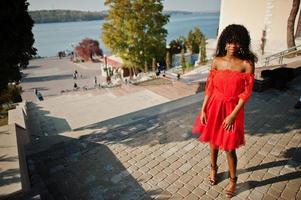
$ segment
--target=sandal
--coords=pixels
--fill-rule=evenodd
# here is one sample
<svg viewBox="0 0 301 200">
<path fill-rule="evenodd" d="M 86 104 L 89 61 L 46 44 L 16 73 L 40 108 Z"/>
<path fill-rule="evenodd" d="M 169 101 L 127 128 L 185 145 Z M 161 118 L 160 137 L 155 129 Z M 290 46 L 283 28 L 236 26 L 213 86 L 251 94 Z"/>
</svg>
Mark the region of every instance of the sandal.
<svg viewBox="0 0 301 200">
<path fill-rule="evenodd" d="M 211 164 L 211 172 L 213 172 L 213 176 L 212 178 L 210 174 L 209 178 L 209 182 L 211 186 L 218 184 L 217 183 L 217 172 L 218 168 L 217 164 L 214 168 Z"/>
<path fill-rule="evenodd" d="M 232 198 L 235 194 L 235 190 L 237 181 L 237 177 L 231 178 L 230 176 L 230 184 L 232 183 L 232 188 L 230 185 L 229 187 L 229 188 L 226 192 L 226 197 L 228 198 Z"/>
</svg>

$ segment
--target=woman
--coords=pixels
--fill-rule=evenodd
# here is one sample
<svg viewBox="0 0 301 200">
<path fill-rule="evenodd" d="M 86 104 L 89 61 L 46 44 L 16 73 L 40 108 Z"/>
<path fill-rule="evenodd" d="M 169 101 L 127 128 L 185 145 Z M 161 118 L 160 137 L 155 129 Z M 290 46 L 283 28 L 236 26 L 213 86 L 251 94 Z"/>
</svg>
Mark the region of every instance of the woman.
<svg viewBox="0 0 301 200">
<path fill-rule="evenodd" d="M 237 179 L 236 173 L 237 163 L 236 149 L 244 144 L 244 105 L 248 100 L 251 94 L 254 83 L 254 65 L 258 58 L 249 50 L 250 41 L 250 37 L 246 28 L 241 25 L 232 24 L 226 27 L 221 34 L 218 41 L 215 58 L 213 59 L 211 69 L 206 83 L 205 92 L 205 96 L 201 110 L 196 119 L 193 128 L 193 133 L 200 134 L 199 140 L 203 142 L 210 142 L 211 171 L 210 169 L 209 183 L 213 185 L 217 184 L 217 158 L 219 149 L 223 149 L 226 152 L 230 175 L 230 183 L 225 195 L 230 198 L 234 195 Z"/>
</svg>

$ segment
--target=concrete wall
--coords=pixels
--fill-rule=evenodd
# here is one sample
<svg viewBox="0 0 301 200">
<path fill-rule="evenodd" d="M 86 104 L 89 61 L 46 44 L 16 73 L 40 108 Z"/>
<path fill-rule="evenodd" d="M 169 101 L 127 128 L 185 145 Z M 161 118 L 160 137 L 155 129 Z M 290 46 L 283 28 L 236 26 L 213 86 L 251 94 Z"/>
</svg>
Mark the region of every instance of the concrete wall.
<svg viewBox="0 0 301 200">
<path fill-rule="evenodd" d="M 22 189 L 20 189 L 24 192 L 28 192 L 30 189 L 30 183 L 27 165 L 26 159 L 26 155 L 25 146 L 30 142 L 27 131 L 26 120 L 27 113 L 26 110 L 26 102 L 22 102 L 14 109 L 9 111 L 9 118 L 8 122 L 9 126 L 9 131 L 10 135 L 15 138 L 16 142 L 15 148 L 16 146 L 18 154 L 17 156 L 18 158 L 18 165 L 20 170 L 21 184 Z"/>
<path fill-rule="evenodd" d="M 266 29 L 267 34 L 266 37 L 267 41 L 266 46 L 267 53 L 271 53 L 283 50 L 287 48 L 286 41 L 287 31 L 287 20 L 291 10 L 293 0 L 227 0 L 222 0 L 221 3 L 220 19 L 219 30 L 219 35 L 226 26 L 233 23 L 238 24 L 242 24 L 249 30 L 252 41 L 252 49 L 259 52 L 261 40 L 263 30 Z M 297 19 L 296 22 L 297 25 Z"/>
</svg>

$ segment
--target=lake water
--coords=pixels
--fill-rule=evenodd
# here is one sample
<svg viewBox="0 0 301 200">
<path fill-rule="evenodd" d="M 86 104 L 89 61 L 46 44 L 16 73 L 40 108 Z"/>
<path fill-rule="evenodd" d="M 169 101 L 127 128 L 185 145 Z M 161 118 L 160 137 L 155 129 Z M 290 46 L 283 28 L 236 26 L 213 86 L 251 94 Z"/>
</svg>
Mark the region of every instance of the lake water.
<svg viewBox="0 0 301 200">
<path fill-rule="evenodd" d="M 97 21 L 76 22 L 58 23 L 34 24 L 33 30 L 35 41 L 34 47 L 38 49 L 38 55 L 43 56 L 52 56 L 57 55 L 57 51 L 69 50 L 83 39 L 89 37 L 97 40 L 100 42 L 100 46 L 104 51 L 105 54 L 110 54 L 108 50 L 104 46 L 101 40 L 101 28 L 104 21 L 102 19 Z M 167 42 L 177 38 L 182 35 L 183 36 L 187 36 L 188 32 L 197 26 L 201 28 L 201 31 L 205 34 L 206 38 L 215 38 L 219 22 L 219 13 L 203 13 L 199 14 L 185 14 L 171 15 L 169 23 L 165 26 L 168 31 Z"/>
</svg>

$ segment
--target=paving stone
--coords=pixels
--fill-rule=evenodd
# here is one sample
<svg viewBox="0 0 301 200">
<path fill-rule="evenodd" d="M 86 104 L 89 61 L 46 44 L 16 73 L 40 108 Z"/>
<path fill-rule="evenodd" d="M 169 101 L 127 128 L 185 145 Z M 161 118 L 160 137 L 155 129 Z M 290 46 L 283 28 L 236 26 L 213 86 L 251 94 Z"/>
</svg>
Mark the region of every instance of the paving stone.
<svg viewBox="0 0 301 200">
<path fill-rule="evenodd" d="M 189 184 L 193 185 L 195 187 L 199 186 L 203 181 L 203 180 L 204 179 L 199 176 L 194 176 L 189 182 Z"/>
<path fill-rule="evenodd" d="M 179 178 L 180 181 L 185 184 L 186 183 L 190 181 L 193 177 L 192 176 L 188 174 L 185 174 Z"/>
<path fill-rule="evenodd" d="M 189 163 L 186 163 L 179 168 L 183 173 L 185 173 L 191 169 L 192 167 L 193 166 Z M 181 164 L 182 163 L 178 164 L 181 165 Z"/>
<path fill-rule="evenodd" d="M 139 177 L 139 180 L 143 181 L 141 182 L 146 182 L 153 177 L 149 174 L 143 174 L 143 175 Z"/>
<path fill-rule="evenodd" d="M 189 194 L 186 198 L 186 199 L 193 200 L 197 200 L 200 198 L 194 194 L 190 193 L 192 194 Z"/>
<path fill-rule="evenodd" d="M 175 174 L 170 174 L 172 175 L 168 175 L 164 180 L 171 184 L 175 182 L 175 181 L 179 179 L 179 176 Z"/>
<path fill-rule="evenodd" d="M 159 165 L 163 167 L 164 168 L 169 166 L 170 164 L 170 163 L 166 161 L 162 161 L 162 163 L 161 161 Z"/>
<path fill-rule="evenodd" d="M 193 149 L 194 147 L 195 149 L 195 145 L 191 143 L 186 146 L 184 148 L 185 151 L 189 151 Z"/>
<path fill-rule="evenodd" d="M 205 191 L 207 191 L 211 188 L 203 182 L 203 183 L 198 186 Z"/>
<path fill-rule="evenodd" d="M 197 187 L 191 192 L 194 194 L 198 197 L 201 198 L 206 192 L 202 189 Z"/>
<path fill-rule="evenodd" d="M 176 169 L 174 172 L 176 175 L 181 176 L 184 174 L 183 171 L 179 170 L 181 169 Z"/>
<path fill-rule="evenodd" d="M 177 192 L 179 189 L 180 188 L 177 188 L 174 184 L 173 186 L 172 184 L 168 186 L 166 190 L 171 193 L 173 194 Z"/>
<path fill-rule="evenodd" d="M 142 188 L 146 191 L 149 191 L 151 189 L 151 185 L 147 183 L 143 183 L 141 184 Z"/>
<path fill-rule="evenodd" d="M 294 199 L 296 196 L 297 192 L 295 192 L 291 190 L 287 187 L 288 188 L 285 188 L 281 194 L 281 198 L 282 197 L 285 199 Z"/>
<path fill-rule="evenodd" d="M 266 194 L 268 191 L 270 186 L 268 186 L 270 185 L 266 186 L 257 187 L 254 189 L 261 193 Z"/>
<path fill-rule="evenodd" d="M 277 200 L 277 198 L 268 194 L 265 194 L 263 198 L 261 199 L 266 200 Z"/>
<path fill-rule="evenodd" d="M 171 165 L 169 167 L 174 170 L 176 170 L 180 168 L 180 166 L 181 168 L 183 164 L 179 162 L 173 162 L 175 163 L 171 163 Z"/>
<path fill-rule="evenodd" d="M 270 189 L 269 187 L 268 194 L 270 195 L 278 198 L 279 197 L 281 196 L 282 190 L 278 190 L 271 187 Z"/>
<path fill-rule="evenodd" d="M 166 159 L 166 161 L 170 163 L 172 163 L 178 160 L 179 158 L 176 156 L 172 156 Z"/>
<path fill-rule="evenodd" d="M 149 172 L 150 168 L 149 168 L 145 166 L 144 166 L 140 168 L 139 167 L 139 171 L 143 173 L 144 174 Z"/>
<path fill-rule="evenodd" d="M 187 197 L 190 193 L 190 191 L 189 190 L 185 188 L 182 188 L 178 190 L 180 191 L 176 192 L 181 195 L 183 197 Z"/>
<path fill-rule="evenodd" d="M 174 171 L 172 168 L 168 167 L 167 167 L 162 171 L 168 175 L 172 174 Z"/>
<path fill-rule="evenodd" d="M 157 196 L 155 199 L 161 200 L 170 199 L 172 196 L 172 194 L 167 191 L 164 191 L 158 195 Z"/>
<path fill-rule="evenodd" d="M 173 200 L 182 200 L 183 198 L 180 194 L 176 193 L 172 195 L 170 199 Z"/>
<path fill-rule="evenodd" d="M 255 190 L 251 191 L 251 192 L 248 198 L 251 200 L 254 200 L 252 199 L 257 200 L 258 199 L 259 200 L 263 198 L 264 194 L 256 190 Z"/>
<path fill-rule="evenodd" d="M 147 164 L 146 165 L 147 167 L 152 168 L 158 165 L 160 163 L 158 161 L 154 160 L 153 160 Z"/>
<path fill-rule="evenodd" d="M 184 185 L 181 181 L 180 181 L 178 180 L 174 182 L 173 185 L 179 189 L 185 186 Z"/>
<path fill-rule="evenodd" d="M 213 189 L 211 188 L 205 193 L 208 195 L 213 198 L 215 198 L 220 194 Z"/>
<path fill-rule="evenodd" d="M 168 176 L 167 174 L 163 172 L 160 172 L 155 176 L 154 177 L 158 182 L 164 179 Z"/>
</svg>

